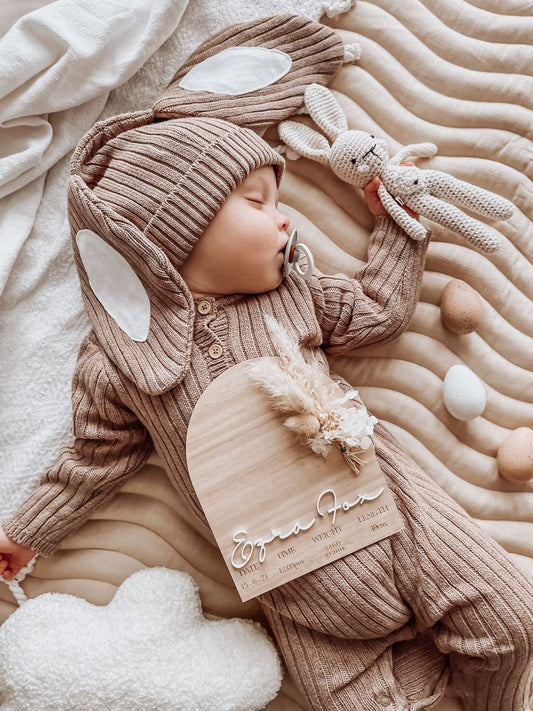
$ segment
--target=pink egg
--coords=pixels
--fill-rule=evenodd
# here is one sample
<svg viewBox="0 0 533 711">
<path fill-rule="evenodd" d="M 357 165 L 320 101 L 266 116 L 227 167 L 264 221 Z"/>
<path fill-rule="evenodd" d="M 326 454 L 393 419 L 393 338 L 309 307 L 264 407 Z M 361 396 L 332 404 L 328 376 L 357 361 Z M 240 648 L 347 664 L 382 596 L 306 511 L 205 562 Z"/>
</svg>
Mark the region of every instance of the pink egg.
<svg viewBox="0 0 533 711">
<path fill-rule="evenodd" d="M 533 478 L 533 430 L 527 427 L 520 427 L 510 434 L 500 446 L 497 452 L 497 464 L 499 472 L 503 477 L 511 481 L 520 482 L 524 482 Z"/>
</svg>

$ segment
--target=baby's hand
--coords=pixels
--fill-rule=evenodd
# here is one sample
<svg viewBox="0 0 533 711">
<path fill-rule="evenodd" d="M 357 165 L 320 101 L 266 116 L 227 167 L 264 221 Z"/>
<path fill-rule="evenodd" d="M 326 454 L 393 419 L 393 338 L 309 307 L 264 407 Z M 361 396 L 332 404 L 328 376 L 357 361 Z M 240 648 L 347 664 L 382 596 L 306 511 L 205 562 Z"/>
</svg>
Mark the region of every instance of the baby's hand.
<svg viewBox="0 0 533 711">
<path fill-rule="evenodd" d="M 364 187 L 364 194 L 365 200 L 371 213 L 375 216 L 388 214 L 387 210 L 384 208 L 378 195 L 378 190 L 381 182 L 377 175 L 373 180 Z M 410 216 L 416 219 L 420 216 L 405 205 L 403 207 Z M 413 166 L 412 162 L 402 163 L 402 165 Z"/>
<path fill-rule="evenodd" d="M 9 539 L 0 525 L 0 573 L 6 581 L 12 579 L 37 553 L 26 546 L 15 542 Z"/>
</svg>

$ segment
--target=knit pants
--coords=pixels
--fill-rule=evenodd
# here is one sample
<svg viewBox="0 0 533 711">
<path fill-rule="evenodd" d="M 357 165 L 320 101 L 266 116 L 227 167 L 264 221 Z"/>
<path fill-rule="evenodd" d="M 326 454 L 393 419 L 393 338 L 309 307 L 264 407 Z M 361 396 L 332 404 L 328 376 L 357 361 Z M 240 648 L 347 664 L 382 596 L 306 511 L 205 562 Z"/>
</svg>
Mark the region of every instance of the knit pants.
<svg viewBox="0 0 533 711">
<path fill-rule="evenodd" d="M 378 424 L 374 439 L 377 456 L 405 525 L 405 530 L 260 596 L 261 603 L 291 675 L 313 710 L 388 711 L 413 711 L 428 707 L 442 697 L 449 680 L 469 711 L 528 711 L 533 671 L 533 584 L 514 564 L 508 555 L 404 452 L 388 430 Z"/>
</svg>

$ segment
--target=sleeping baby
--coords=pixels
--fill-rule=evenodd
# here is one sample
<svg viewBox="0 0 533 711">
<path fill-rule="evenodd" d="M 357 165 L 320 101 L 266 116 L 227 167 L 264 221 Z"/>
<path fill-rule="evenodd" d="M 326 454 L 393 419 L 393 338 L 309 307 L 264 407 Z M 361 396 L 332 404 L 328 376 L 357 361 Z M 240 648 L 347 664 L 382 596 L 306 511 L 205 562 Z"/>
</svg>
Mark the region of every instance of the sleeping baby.
<svg viewBox="0 0 533 711">
<path fill-rule="evenodd" d="M 326 355 L 348 354 L 359 347 L 394 340 L 406 329 L 419 297 L 427 243 L 413 241 L 390 219 L 377 197 L 378 177 L 363 190 L 376 223 L 368 246 L 368 261 L 354 277 L 316 272 L 305 279 L 294 269 L 284 277 L 284 253 L 289 235 L 289 218 L 279 209 L 278 192 L 285 161 L 257 132 L 217 118 L 188 117 L 128 124 L 126 118 L 107 131 L 95 126 L 75 152 L 69 188 L 69 215 L 82 292 L 93 328 L 81 345 L 73 381 L 73 421 L 75 437 L 33 493 L 0 529 L 0 572 L 10 580 L 35 553 L 48 556 L 145 463 L 155 447 L 173 484 L 204 527 L 208 523 L 187 472 L 185 447 L 188 424 L 197 400 L 216 377 L 240 361 L 277 354 L 262 314 L 269 313 L 306 349 L 317 350 L 327 370 Z M 416 710 L 436 704 L 450 680 L 468 708 L 477 711 L 527 711 L 530 691 L 533 642 L 533 586 L 507 555 L 415 462 L 380 422 L 371 435 L 377 458 L 405 526 L 401 531 L 258 596 L 285 663 L 312 709 Z M 84 266 L 100 242 L 119 253 L 140 278 L 147 297 L 131 320 L 105 290 L 96 297 Z M 346 392 L 353 387 L 332 372 L 330 376 Z"/>
</svg>

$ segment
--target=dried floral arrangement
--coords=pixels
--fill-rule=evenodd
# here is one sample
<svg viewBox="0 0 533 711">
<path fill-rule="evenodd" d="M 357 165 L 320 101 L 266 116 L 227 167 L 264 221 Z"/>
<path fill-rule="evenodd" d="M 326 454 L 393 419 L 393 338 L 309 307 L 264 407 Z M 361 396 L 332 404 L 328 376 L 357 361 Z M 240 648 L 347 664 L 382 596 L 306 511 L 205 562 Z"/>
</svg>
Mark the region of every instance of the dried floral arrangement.
<svg viewBox="0 0 533 711">
<path fill-rule="evenodd" d="M 302 443 L 310 447 L 312 451 L 326 457 L 332 446 L 338 446 L 348 465 L 358 475 L 363 463 L 359 455 L 371 446 L 373 429 L 378 419 L 368 414 L 365 406 L 349 404 L 358 394 L 356 390 L 351 390 L 339 398 L 338 386 L 325 373 L 315 350 L 310 349 L 307 363 L 296 340 L 269 314 L 263 315 L 274 344 L 279 354 L 277 358 L 251 360 L 246 372 L 254 383 L 268 394 L 275 409 L 290 416 L 284 421 L 285 426 L 294 432 Z"/>
</svg>

